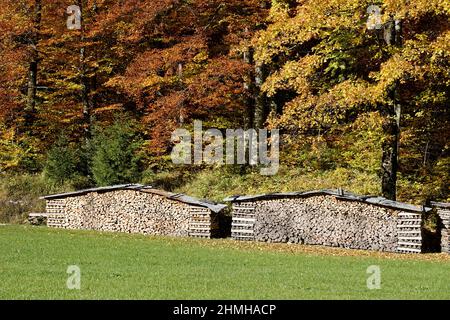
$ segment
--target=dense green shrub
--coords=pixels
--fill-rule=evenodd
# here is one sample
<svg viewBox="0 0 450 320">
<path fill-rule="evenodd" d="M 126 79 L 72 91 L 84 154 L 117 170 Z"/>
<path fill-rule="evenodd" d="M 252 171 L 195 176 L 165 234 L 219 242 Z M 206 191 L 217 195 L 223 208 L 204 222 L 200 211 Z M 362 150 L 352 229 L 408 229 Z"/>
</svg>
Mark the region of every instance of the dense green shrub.
<svg viewBox="0 0 450 320">
<path fill-rule="evenodd" d="M 52 147 L 47 155 L 47 159 L 44 171 L 46 176 L 49 180 L 54 182 L 58 184 L 62 184 L 67 181 L 73 179 L 77 173 L 77 167 L 80 161 L 79 155 L 76 148 L 70 145 L 68 140 L 66 136 L 62 135 Z"/>
<path fill-rule="evenodd" d="M 97 185 L 101 186 L 135 182 L 140 180 L 142 168 L 142 157 L 138 151 L 142 145 L 142 141 L 133 122 L 129 120 L 125 120 L 121 119 L 114 122 L 111 126 L 104 128 L 96 127 L 94 131 L 91 146 L 92 156 L 90 164 L 90 170 Z"/>
</svg>

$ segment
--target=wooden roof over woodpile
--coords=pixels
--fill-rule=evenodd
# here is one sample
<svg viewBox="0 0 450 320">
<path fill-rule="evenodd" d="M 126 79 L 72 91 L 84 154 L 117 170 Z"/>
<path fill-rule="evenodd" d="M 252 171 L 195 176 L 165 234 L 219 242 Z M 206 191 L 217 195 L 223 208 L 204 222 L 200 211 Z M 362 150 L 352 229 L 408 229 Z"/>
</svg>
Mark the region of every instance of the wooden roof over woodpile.
<svg viewBox="0 0 450 320">
<path fill-rule="evenodd" d="M 151 187 L 145 187 L 138 190 L 144 192 L 153 193 L 167 198 L 173 200 L 183 202 L 189 204 L 208 208 L 212 211 L 217 213 L 221 211 L 227 207 L 227 205 L 214 202 L 204 199 L 200 199 L 183 194 L 179 193 L 173 193 L 161 190 L 155 189 Z"/>
<path fill-rule="evenodd" d="M 64 199 L 64 198 L 80 196 L 95 192 L 98 193 L 105 193 L 113 191 L 122 190 L 134 190 L 140 192 L 145 192 L 159 195 L 171 200 L 182 202 L 188 204 L 207 208 L 216 213 L 221 211 L 228 206 L 223 204 L 219 204 L 208 200 L 195 198 L 182 194 L 178 193 L 178 194 L 156 189 L 152 187 L 138 184 L 123 184 L 121 185 L 117 185 L 104 187 L 92 188 L 77 191 L 58 194 L 49 195 L 41 197 L 40 199 L 49 200 Z"/>
<path fill-rule="evenodd" d="M 49 195 L 41 197 L 40 198 L 40 199 L 51 200 L 60 199 L 70 197 L 74 197 L 83 195 L 94 192 L 98 192 L 99 193 L 113 191 L 117 190 L 134 189 L 144 187 L 143 185 L 131 184 L 121 184 L 123 185 L 118 185 L 103 187 L 85 189 L 71 192 L 56 194 Z"/>
<path fill-rule="evenodd" d="M 317 196 L 332 196 L 339 200 L 354 201 L 383 207 L 398 210 L 410 212 L 427 212 L 433 209 L 423 206 L 418 206 L 401 202 L 389 200 L 385 198 L 377 196 L 363 196 L 359 195 L 339 189 L 324 189 L 322 190 L 318 190 L 302 192 L 275 193 L 247 196 L 232 196 L 223 200 L 226 202 L 249 202 L 261 200 L 279 199 L 286 198 L 307 198 Z"/>
<path fill-rule="evenodd" d="M 450 210 L 450 203 L 436 202 L 431 202 L 431 205 L 435 207 L 444 208 L 449 208 Z"/>
</svg>

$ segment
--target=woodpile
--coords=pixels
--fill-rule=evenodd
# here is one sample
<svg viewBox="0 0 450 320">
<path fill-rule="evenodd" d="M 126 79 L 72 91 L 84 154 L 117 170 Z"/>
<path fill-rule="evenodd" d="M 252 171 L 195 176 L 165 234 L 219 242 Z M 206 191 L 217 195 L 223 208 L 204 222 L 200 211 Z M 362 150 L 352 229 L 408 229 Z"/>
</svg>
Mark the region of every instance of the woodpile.
<svg viewBox="0 0 450 320">
<path fill-rule="evenodd" d="M 218 212 L 214 212 L 210 208 L 197 205 L 198 201 L 192 204 L 183 202 L 182 195 L 169 194 L 162 191 L 147 188 L 142 190 L 128 189 L 113 190 L 104 192 L 87 192 L 83 194 L 70 195 L 66 197 L 62 194 L 60 199 L 47 199 L 48 226 L 54 227 L 115 232 L 138 233 L 152 235 L 177 236 L 187 236 L 207 238 L 213 237 L 217 232 L 219 227 L 218 220 Z"/>
<path fill-rule="evenodd" d="M 47 214 L 45 213 L 30 213 L 28 216 L 28 222 L 32 225 L 46 225 L 47 223 Z"/>
<path fill-rule="evenodd" d="M 256 239 L 262 241 L 299 243 L 337 247 L 372 250 L 395 251 L 397 245 L 395 217 L 389 209 L 375 207 L 355 202 L 342 201 L 330 196 L 322 196 L 302 199 L 269 200 L 258 205 L 258 218 L 255 227 Z"/>
<path fill-rule="evenodd" d="M 441 237 L 441 252 L 448 253 L 450 254 L 450 204 L 448 203 L 432 203 L 432 205 L 436 208 L 437 212 L 438 215 L 440 219 Z"/>
<path fill-rule="evenodd" d="M 248 241 L 283 242 L 300 244 L 321 245 L 346 248 L 407 253 L 421 253 L 423 246 L 422 227 L 423 213 L 430 212 L 432 208 L 418 207 L 377 197 L 359 196 L 342 191 L 322 190 L 299 193 L 275 194 L 255 196 L 235 196 L 228 199 L 233 205 L 231 228 L 231 234 L 234 239 Z M 47 224 L 51 227 L 160 235 L 211 238 L 225 232 L 221 229 L 219 214 L 227 206 L 193 198 L 179 194 L 173 194 L 140 185 L 124 185 L 84 190 L 66 194 L 43 197 L 47 200 Z M 442 238 L 442 251 L 450 252 L 450 240 L 448 231 L 450 226 L 450 208 L 448 204 L 442 204 L 438 211 L 443 223 Z"/>
<path fill-rule="evenodd" d="M 147 193 L 143 193 L 132 190 L 121 190 L 104 193 L 92 193 L 79 197 L 71 197 L 66 199 L 66 208 L 65 208 L 68 227 L 72 229 L 84 229 L 115 232 L 139 233 L 155 235 L 188 236 L 189 229 L 190 207 L 178 202 L 168 200 L 163 197 Z"/>
<path fill-rule="evenodd" d="M 233 203 L 232 237 L 237 240 L 253 240 L 267 242 L 279 242 L 305 244 L 368 250 L 411 253 L 420 253 L 422 247 L 421 224 L 422 218 L 421 213 L 413 213 L 373 204 L 369 202 L 357 201 L 355 197 L 346 198 L 338 193 L 334 195 L 327 195 L 310 192 L 312 193 L 296 197 L 292 194 L 273 196 L 237 197 L 225 199 Z"/>
</svg>

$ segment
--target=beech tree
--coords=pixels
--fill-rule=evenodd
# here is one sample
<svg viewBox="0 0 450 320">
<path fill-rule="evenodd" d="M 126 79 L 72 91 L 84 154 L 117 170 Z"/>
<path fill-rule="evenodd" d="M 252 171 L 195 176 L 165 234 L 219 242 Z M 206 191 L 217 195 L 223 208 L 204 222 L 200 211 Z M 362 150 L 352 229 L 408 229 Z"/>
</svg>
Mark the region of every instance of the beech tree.
<svg viewBox="0 0 450 320">
<path fill-rule="evenodd" d="M 267 29 L 256 35 L 254 39 L 255 57 L 256 63 L 271 71 L 261 86 L 264 93 L 276 106 L 269 121 L 270 125 L 283 128 L 287 134 L 298 137 L 291 140 L 293 144 L 311 143 L 315 139 L 323 136 L 330 141 L 341 133 L 346 124 L 369 112 L 378 112 L 381 116 L 382 126 L 385 132 L 381 170 L 383 195 L 391 199 L 396 199 L 397 162 L 397 142 L 396 109 L 401 105 L 403 113 L 400 124 L 408 124 L 402 139 L 412 130 L 421 130 L 432 121 L 434 127 L 432 132 L 445 132 L 446 140 L 439 138 L 433 141 L 433 162 L 448 155 L 448 115 L 442 118 L 449 101 L 448 45 L 449 41 L 448 16 L 450 8 L 442 1 L 379 1 L 382 12 L 381 20 L 386 25 L 402 21 L 401 45 L 388 35 L 393 29 L 384 28 L 384 33 L 369 31 L 366 26 L 368 17 L 367 9 L 373 2 L 365 1 L 335 0 L 303 1 L 294 6 L 291 1 L 273 1 L 270 17 L 271 22 Z M 401 140 L 400 156 L 411 153 L 409 141 Z M 429 139 L 422 140 L 423 136 L 418 136 L 422 144 Z M 428 121 L 416 121 L 421 118 Z"/>
</svg>

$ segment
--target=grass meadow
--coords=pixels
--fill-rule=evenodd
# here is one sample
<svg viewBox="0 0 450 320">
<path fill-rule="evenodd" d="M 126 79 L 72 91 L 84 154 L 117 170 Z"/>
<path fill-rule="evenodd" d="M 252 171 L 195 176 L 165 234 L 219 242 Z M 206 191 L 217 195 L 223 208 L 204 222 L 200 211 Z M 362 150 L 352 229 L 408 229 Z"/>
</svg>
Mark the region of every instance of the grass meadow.
<svg viewBox="0 0 450 320">
<path fill-rule="evenodd" d="M 1 225 L 0 230 L 0 299 L 237 299 L 249 299 L 253 300 L 276 299 L 450 299 L 450 256 L 443 254 L 419 255 L 404 255 L 286 244 L 272 244 L 249 242 L 238 242 L 228 239 L 207 240 L 183 238 L 152 237 L 140 235 L 101 233 L 89 231 L 74 231 L 15 225 Z M 81 271 L 81 289 L 71 290 L 67 289 L 68 266 L 77 265 Z M 369 266 L 379 266 L 381 273 L 381 288 L 372 290 L 367 288 L 367 280 L 371 275 L 366 272 Z"/>
</svg>

